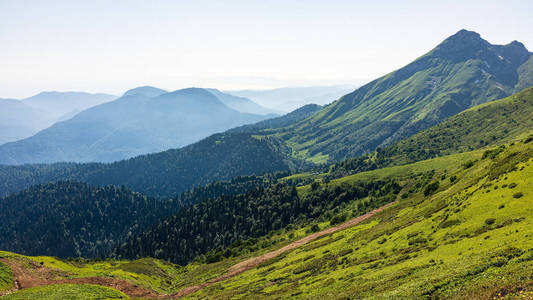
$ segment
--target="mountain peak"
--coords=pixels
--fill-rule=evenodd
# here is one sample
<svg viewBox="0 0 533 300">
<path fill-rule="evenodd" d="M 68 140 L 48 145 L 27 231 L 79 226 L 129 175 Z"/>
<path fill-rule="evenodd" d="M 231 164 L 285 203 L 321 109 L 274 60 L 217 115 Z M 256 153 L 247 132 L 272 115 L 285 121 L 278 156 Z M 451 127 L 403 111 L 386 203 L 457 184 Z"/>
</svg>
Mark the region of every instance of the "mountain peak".
<svg viewBox="0 0 533 300">
<path fill-rule="evenodd" d="M 141 86 L 129 90 L 124 93 L 123 96 L 130 96 L 134 95 L 139 94 L 149 97 L 149 98 L 156 97 L 162 94 L 167 93 L 167 91 L 162 89 L 150 86 Z"/>
<path fill-rule="evenodd" d="M 479 33 L 472 31 L 471 31 L 464 29 L 459 30 L 456 34 L 452 35 L 449 39 L 451 38 L 460 39 L 481 39 L 481 37 Z"/>
</svg>

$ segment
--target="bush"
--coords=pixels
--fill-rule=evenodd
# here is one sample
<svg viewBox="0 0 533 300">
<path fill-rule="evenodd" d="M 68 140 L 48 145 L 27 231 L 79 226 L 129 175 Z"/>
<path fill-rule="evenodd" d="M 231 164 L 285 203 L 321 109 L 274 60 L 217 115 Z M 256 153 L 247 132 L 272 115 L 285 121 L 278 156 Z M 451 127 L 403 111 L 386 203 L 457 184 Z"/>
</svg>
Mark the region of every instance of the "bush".
<svg viewBox="0 0 533 300">
<path fill-rule="evenodd" d="M 524 195 L 523 194 L 522 192 L 518 192 L 518 193 L 513 194 L 513 198 L 520 198 Z"/>
<path fill-rule="evenodd" d="M 510 183 L 508 186 L 509 189 L 512 189 L 516 187 L 518 185 L 515 183 Z"/>
<path fill-rule="evenodd" d="M 475 162 L 474 160 L 470 160 L 468 161 L 463 164 L 463 168 L 465 169 L 472 168 L 470 167 L 474 166 Z"/>
<path fill-rule="evenodd" d="M 451 176 L 449 180 L 450 180 L 451 183 L 454 183 L 457 179 L 458 178 L 454 175 L 452 176 Z"/>
<path fill-rule="evenodd" d="M 316 232 L 320 231 L 320 229 L 319 225 L 315 224 L 310 228 L 310 232 Z"/>
<path fill-rule="evenodd" d="M 461 221 L 457 219 L 450 219 L 443 222 L 439 225 L 439 227 L 444 228 L 450 227 L 454 225 L 462 223 L 461 222 Z"/>
<path fill-rule="evenodd" d="M 490 225 L 494 224 L 496 220 L 494 219 L 496 218 L 489 218 L 485 220 L 485 224 Z"/>
<path fill-rule="evenodd" d="M 347 217 L 346 214 L 338 214 L 340 215 L 335 215 L 330 221 L 330 225 L 334 225 L 342 223 L 346 220 Z"/>
<path fill-rule="evenodd" d="M 424 188 L 424 196 L 428 196 L 434 193 L 439 187 L 439 182 L 437 181 L 433 181 Z"/>
</svg>

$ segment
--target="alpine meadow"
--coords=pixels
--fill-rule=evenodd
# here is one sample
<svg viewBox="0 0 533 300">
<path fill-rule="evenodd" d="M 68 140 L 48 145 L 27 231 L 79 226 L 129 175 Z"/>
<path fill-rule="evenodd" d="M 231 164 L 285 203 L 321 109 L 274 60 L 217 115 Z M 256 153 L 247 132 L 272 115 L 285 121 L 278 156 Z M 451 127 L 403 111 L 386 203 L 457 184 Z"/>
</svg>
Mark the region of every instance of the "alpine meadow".
<svg viewBox="0 0 533 300">
<path fill-rule="evenodd" d="M 491 299 L 533 299 L 533 69 L 531 4 L 513 0 L 504 3 L 475 1 L 379 1 L 375 3 L 359 1 L 210 1 L 111 2 L 27 1 L 0 1 L 1 48 L 0 113 L 0 299 Z"/>
</svg>

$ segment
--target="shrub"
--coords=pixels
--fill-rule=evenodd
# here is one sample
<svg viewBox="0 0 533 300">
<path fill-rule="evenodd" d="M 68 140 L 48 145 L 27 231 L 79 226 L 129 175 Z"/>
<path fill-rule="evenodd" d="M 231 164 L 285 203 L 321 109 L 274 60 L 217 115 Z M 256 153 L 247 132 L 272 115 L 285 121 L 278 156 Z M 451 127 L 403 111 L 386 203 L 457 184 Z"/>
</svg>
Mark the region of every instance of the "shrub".
<svg viewBox="0 0 533 300">
<path fill-rule="evenodd" d="M 454 175 L 452 176 L 451 176 L 449 180 L 450 180 L 451 183 L 454 183 L 457 179 L 458 178 Z"/>
<path fill-rule="evenodd" d="M 470 160 L 468 161 L 463 164 L 463 168 L 466 169 L 471 168 L 475 163 L 475 161 L 474 160 Z"/>
<path fill-rule="evenodd" d="M 485 220 L 485 224 L 490 225 L 494 224 L 496 220 L 494 219 L 496 218 L 489 218 Z"/>
<path fill-rule="evenodd" d="M 450 227 L 454 225 L 462 223 L 461 222 L 461 221 L 457 219 L 450 219 L 443 222 L 439 225 L 439 227 L 444 228 Z"/>
<path fill-rule="evenodd" d="M 338 214 L 340 215 L 335 215 L 330 221 L 330 225 L 334 225 L 342 223 L 346 220 L 347 217 L 346 214 Z"/>
<path fill-rule="evenodd" d="M 509 189 L 512 189 L 516 187 L 518 185 L 515 183 L 510 183 L 508 186 Z"/>
<path fill-rule="evenodd" d="M 310 229 L 310 232 L 316 232 L 320 231 L 320 228 L 318 224 L 314 224 Z"/>
<path fill-rule="evenodd" d="M 438 181 L 434 181 L 430 183 L 424 188 L 424 196 L 428 196 L 434 193 L 439 187 L 439 183 Z"/>
<path fill-rule="evenodd" d="M 524 195 L 523 194 L 522 192 L 518 192 L 518 193 L 513 194 L 513 198 L 520 198 Z"/>
</svg>

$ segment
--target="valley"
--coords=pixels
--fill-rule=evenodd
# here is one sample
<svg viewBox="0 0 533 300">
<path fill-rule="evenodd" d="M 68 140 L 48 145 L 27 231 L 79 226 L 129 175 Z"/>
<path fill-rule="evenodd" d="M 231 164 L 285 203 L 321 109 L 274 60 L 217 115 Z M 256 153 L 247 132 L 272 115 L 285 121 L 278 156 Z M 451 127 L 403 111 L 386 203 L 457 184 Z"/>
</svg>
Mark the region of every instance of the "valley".
<svg viewBox="0 0 533 300">
<path fill-rule="evenodd" d="M 81 110 L 28 138 L 0 145 L 0 299 L 533 299 L 533 75 L 533 55 L 517 40 L 504 45 L 491 44 L 474 31 L 461 30 L 409 64 L 339 97 L 340 86 L 223 92 L 212 88 L 187 88 L 170 91 L 146 85 L 131 89 L 115 100 L 93 99 L 94 103 L 70 101 L 67 109 L 80 106 Z M 275 100 L 270 109 L 245 97 L 267 99 L 284 96 L 286 108 L 314 89 L 317 99 L 337 95 L 332 103 L 307 104 L 280 116 Z M 43 105 L 63 107 L 59 95 L 39 94 Z M 35 116 L 40 113 L 19 107 L 21 114 Z"/>
</svg>

